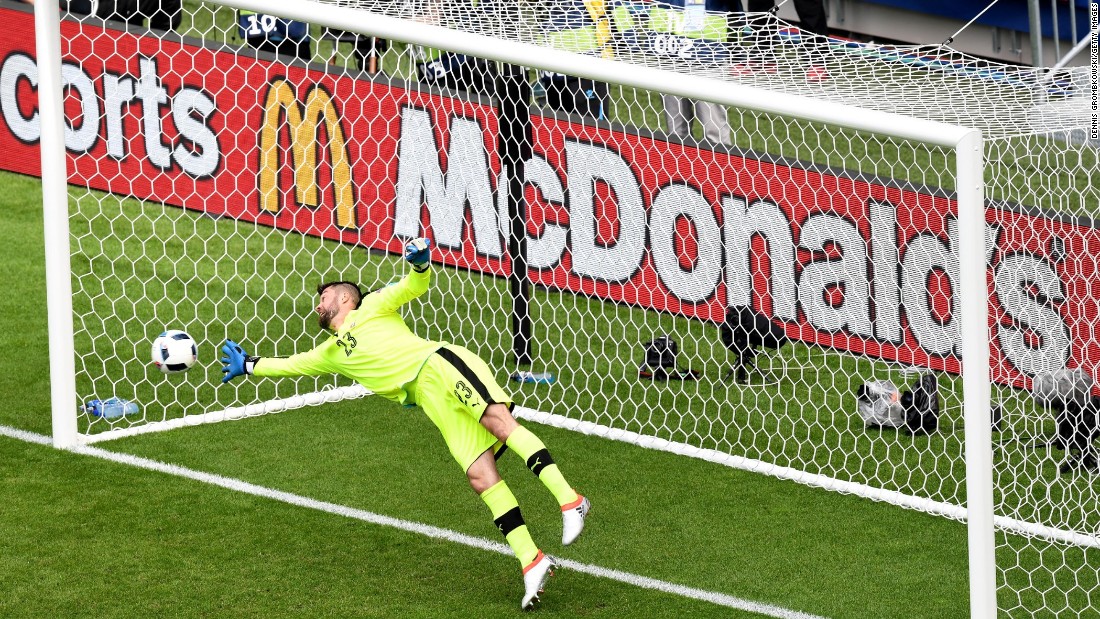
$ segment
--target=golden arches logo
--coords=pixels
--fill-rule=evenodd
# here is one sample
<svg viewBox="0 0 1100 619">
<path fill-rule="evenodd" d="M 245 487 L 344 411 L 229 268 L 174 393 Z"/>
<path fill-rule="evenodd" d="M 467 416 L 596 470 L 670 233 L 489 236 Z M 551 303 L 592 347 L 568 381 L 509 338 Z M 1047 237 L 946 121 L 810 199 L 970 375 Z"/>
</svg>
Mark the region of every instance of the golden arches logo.
<svg viewBox="0 0 1100 619">
<path fill-rule="evenodd" d="M 321 191 L 318 180 L 318 130 L 323 121 L 328 138 L 336 225 L 342 228 L 356 228 L 355 201 L 350 161 L 345 134 L 332 97 L 321 86 L 313 85 L 307 92 L 304 105 L 300 105 L 292 85 L 281 77 L 271 84 L 267 92 L 259 140 L 260 163 L 258 180 L 261 210 L 275 214 L 280 210 L 281 194 L 279 186 L 280 154 L 279 134 L 283 124 L 280 119 L 284 116 L 289 133 L 290 157 L 294 172 L 294 187 L 295 199 L 298 204 L 315 208 L 321 206 Z"/>
</svg>

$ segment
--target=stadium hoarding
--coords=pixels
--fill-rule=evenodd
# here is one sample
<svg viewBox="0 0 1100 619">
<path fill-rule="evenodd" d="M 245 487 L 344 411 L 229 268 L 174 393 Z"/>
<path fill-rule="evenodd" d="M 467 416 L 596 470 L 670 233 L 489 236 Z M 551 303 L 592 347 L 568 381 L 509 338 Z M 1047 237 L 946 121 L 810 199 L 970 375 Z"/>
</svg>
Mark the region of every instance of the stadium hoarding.
<svg viewBox="0 0 1100 619">
<path fill-rule="evenodd" d="M 779 320 L 794 339 L 941 370 L 959 372 L 957 314 L 953 292 L 958 273 L 954 200 L 945 192 L 742 152 L 714 151 L 624 127 L 536 115 L 532 117 L 535 156 L 526 164 L 529 277 L 543 286 L 709 321 L 721 320 L 726 306 L 754 304 Z M 70 183 L 391 252 L 401 252 L 401 238 L 425 234 L 434 238 L 445 263 L 502 277 L 509 272 L 495 109 L 486 102 L 425 90 L 401 81 L 359 80 L 321 67 L 287 66 L 249 53 L 64 19 L 62 29 Z M 1095 288 L 1100 234 L 1092 227 L 1019 209 L 992 206 L 987 211 L 987 255 L 996 382 L 1026 386 L 1028 376 L 1046 369 L 1083 366 L 1095 374 L 1100 358 L 1095 330 L 1100 294 Z M 0 5 L 0 16 L 13 25 L 0 35 L 0 169 L 39 175 L 32 14 L 21 9 Z"/>
</svg>

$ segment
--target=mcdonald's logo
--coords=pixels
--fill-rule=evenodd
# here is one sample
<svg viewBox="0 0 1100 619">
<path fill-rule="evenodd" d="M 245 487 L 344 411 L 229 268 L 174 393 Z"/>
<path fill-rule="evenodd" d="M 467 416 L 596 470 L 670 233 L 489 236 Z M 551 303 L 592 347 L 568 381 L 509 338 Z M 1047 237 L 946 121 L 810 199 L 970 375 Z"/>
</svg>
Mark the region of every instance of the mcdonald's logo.
<svg viewBox="0 0 1100 619">
<path fill-rule="evenodd" d="M 319 187 L 319 150 L 318 129 L 323 125 L 327 134 L 331 168 L 332 190 L 335 224 L 342 228 L 357 228 L 354 190 L 346 137 L 331 95 L 319 85 L 312 85 L 306 93 L 304 104 L 300 103 L 292 85 L 283 78 L 278 78 L 269 85 L 265 100 L 259 143 L 260 163 L 258 176 L 260 211 L 275 214 L 280 210 L 281 195 L 278 178 L 281 169 L 279 135 L 283 126 L 288 127 L 290 148 L 289 152 L 294 172 L 294 193 L 297 204 L 313 208 L 320 207 L 322 194 L 329 192 Z M 281 120 L 285 116 L 285 125 Z"/>
</svg>

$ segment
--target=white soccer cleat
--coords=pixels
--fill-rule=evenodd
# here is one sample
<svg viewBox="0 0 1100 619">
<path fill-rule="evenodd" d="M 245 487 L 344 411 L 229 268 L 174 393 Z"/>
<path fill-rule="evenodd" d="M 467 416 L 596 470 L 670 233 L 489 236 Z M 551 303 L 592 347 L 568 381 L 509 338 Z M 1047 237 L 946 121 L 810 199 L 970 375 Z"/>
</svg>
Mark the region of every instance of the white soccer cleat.
<svg viewBox="0 0 1100 619">
<path fill-rule="evenodd" d="M 557 566 L 541 550 L 533 561 L 523 569 L 523 574 L 525 589 L 525 593 L 521 601 L 521 609 L 525 610 L 531 607 L 539 598 L 539 594 L 543 592 L 546 581 L 553 575 L 553 568 Z"/>
<path fill-rule="evenodd" d="M 563 526 L 562 545 L 569 545 L 577 539 L 583 530 L 585 522 L 585 519 L 591 508 L 590 501 L 582 495 L 578 495 L 578 499 L 575 501 L 562 507 L 563 521 Z"/>
</svg>

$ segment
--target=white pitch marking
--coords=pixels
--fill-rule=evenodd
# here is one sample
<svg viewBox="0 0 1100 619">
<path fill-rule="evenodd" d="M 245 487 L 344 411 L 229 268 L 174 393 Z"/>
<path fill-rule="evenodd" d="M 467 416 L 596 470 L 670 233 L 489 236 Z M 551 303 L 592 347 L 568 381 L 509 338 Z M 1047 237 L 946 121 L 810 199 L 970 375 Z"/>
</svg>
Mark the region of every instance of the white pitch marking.
<svg viewBox="0 0 1100 619">
<path fill-rule="evenodd" d="M 242 493 L 274 500 L 297 506 L 342 516 L 496 553 L 510 556 L 512 552 L 505 544 L 429 525 L 390 517 L 363 510 L 310 498 L 257 485 L 241 480 L 208 473 L 129 454 L 114 452 L 91 446 L 76 446 L 69 450 L 74 453 L 198 481 Z M 726 594 L 699 589 L 595 565 L 554 557 L 555 562 L 567 569 L 636 586 L 780 619 L 823 619 L 818 616 L 768 604 L 742 599 Z M 6 426 L 0 424 L 0 435 L 36 444 L 47 446 L 53 444 L 50 437 Z"/>
</svg>

